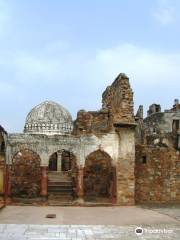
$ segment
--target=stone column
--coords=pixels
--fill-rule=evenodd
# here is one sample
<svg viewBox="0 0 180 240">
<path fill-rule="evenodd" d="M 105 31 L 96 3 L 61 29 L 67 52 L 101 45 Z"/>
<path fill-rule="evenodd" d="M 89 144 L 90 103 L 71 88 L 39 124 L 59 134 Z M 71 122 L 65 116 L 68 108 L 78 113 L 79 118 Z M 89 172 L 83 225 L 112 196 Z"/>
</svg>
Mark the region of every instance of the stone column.
<svg viewBox="0 0 180 240">
<path fill-rule="evenodd" d="M 116 204 L 117 202 L 117 180 L 116 171 L 116 167 L 113 167 L 112 172 L 112 204 Z"/>
<path fill-rule="evenodd" d="M 4 195 L 4 179 L 5 181 L 4 177 L 5 173 L 5 168 L 4 164 L 0 164 L 0 194 Z M 0 198 L 1 200 L 1 195 Z"/>
<path fill-rule="evenodd" d="M 84 203 L 84 198 L 83 200 L 84 194 L 84 168 L 82 166 L 82 164 L 78 170 L 78 174 L 77 189 L 78 203 Z"/>
<path fill-rule="evenodd" d="M 47 171 L 48 167 L 46 166 L 41 166 L 41 193 L 40 193 L 42 197 L 46 198 L 48 195 L 48 176 Z"/>
<path fill-rule="evenodd" d="M 59 151 L 57 153 L 57 169 L 58 171 L 62 171 L 62 153 L 63 152 Z"/>
<path fill-rule="evenodd" d="M 8 203 L 12 202 L 11 201 L 11 175 L 10 170 L 11 166 L 10 165 L 6 165 L 5 167 L 4 182 L 4 198 L 5 204 Z"/>
<path fill-rule="evenodd" d="M 135 201 L 135 178 L 134 174 L 135 162 L 135 143 L 134 132 L 134 128 L 120 128 L 115 130 L 119 133 L 119 155 L 116 166 L 117 186 L 117 204 L 122 205 L 134 205 Z"/>
<path fill-rule="evenodd" d="M 180 131 L 179 129 L 177 137 L 178 139 L 178 143 L 177 146 L 178 144 L 178 149 L 180 149 Z"/>
</svg>

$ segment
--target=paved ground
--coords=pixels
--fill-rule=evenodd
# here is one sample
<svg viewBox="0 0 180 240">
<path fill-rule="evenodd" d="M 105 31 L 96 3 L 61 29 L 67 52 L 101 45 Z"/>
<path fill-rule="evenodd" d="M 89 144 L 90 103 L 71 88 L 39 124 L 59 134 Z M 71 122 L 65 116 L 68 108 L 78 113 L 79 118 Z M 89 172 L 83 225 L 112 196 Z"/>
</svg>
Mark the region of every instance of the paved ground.
<svg viewBox="0 0 180 240">
<path fill-rule="evenodd" d="M 146 206 L 143 208 L 150 209 L 159 213 L 172 217 L 175 219 L 180 221 L 180 206 L 167 206 L 169 205 L 165 206 L 159 206 L 155 205 L 157 206 L 150 206 L 148 207 Z"/>
<path fill-rule="evenodd" d="M 9 206 L 1 210 L 0 217 L 0 223 L 9 224 L 60 224 L 67 225 L 71 224 L 90 225 L 122 225 L 145 224 L 154 224 L 179 223 L 179 221 L 172 216 L 160 213 L 155 210 L 147 209 L 135 206 L 129 207 L 47 207 L 19 206 Z M 47 219 L 46 216 L 48 214 L 56 214 L 56 219 Z M 179 211 L 179 217 L 180 215 L 180 208 L 173 208 L 171 214 Z"/>
<path fill-rule="evenodd" d="M 144 232 L 141 236 L 137 236 L 135 233 L 136 226 L 114 226 L 96 225 L 98 226 L 92 225 L 54 225 L 0 225 L 0 239 L 3 240 L 64 240 L 114 240 L 134 240 L 138 239 L 147 240 L 159 239 L 180 240 L 180 231 L 177 226 L 158 225 L 154 228 L 148 226 L 144 228 Z M 153 233 L 152 230 L 157 231 L 166 231 L 166 233 L 161 232 L 157 233 Z"/>
<path fill-rule="evenodd" d="M 150 209 L 138 207 L 60 207 L 29 207 L 9 206 L 0 211 L 0 240 L 70 240 L 107 240 L 117 239 L 128 240 L 141 239 L 146 240 L 161 239 L 180 240 L 180 207 L 168 208 L 160 208 L 154 207 Z M 136 236 L 135 229 L 140 226 L 143 228 L 144 233 L 140 236 Z M 46 218 L 46 214 L 56 214 L 56 219 L 50 219 Z"/>
</svg>

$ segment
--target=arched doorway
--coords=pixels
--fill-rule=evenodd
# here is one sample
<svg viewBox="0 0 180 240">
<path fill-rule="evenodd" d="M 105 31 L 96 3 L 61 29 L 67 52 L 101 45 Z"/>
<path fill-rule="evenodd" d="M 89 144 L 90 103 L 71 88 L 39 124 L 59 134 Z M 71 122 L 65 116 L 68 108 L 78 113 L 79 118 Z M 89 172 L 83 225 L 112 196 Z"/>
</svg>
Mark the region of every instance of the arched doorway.
<svg viewBox="0 0 180 240">
<path fill-rule="evenodd" d="M 39 196 L 40 194 L 40 185 L 41 177 L 40 158 L 38 154 L 30 150 L 26 149 L 20 151 L 13 157 L 11 171 L 11 190 L 12 196 L 16 197 L 27 198 L 34 198 Z"/>
<path fill-rule="evenodd" d="M 3 162 L 5 159 L 5 143 L 4 136 L 2 135 L 4 135 L 1 129 L 0 130 L 0 162 Z"/>
<path fill-rule="evenodd" d="M 113 173 L 112 160 L 110 156 L 105 152 L 100 150 L 97 150 L 89 155 L 86 159 L 85 163 L 84 178 L 84 187 L 85 199 L 88 201 L 98 201 L 98 200 L 102 201 L 104 200 L 111 201 L 112 196 L 113 178 Z"/>
<path fill-rule="evenodd" d="M 76 159 L 74 155 L 69 151 L 65 150 L 61 150 L 54 153 L 50 156 L 49 163 L 49 171 L 60 171 L 62 172 L 73 171 L 75 167 L 76 169 Z"/>
<path fill-rule="evenodd" d="M 49 171 L 57 171 L 58 165 L 57 167 L 57 163 L 58 157 L 57 152 L 55 153 L 53 153 L 50 158 L 49 161 Z"/>
<path fill-rule="evenodd" d="M 73 200 L 76 196 L 76 191 L 77 173 L 77 169 L 76 158 L 74 154 L 69 151 L 65 150 L 61 150 L 54 153 L 50 156 L 49 164 L 48 181 L 48 199 L 50 206 L 53 201 L 53 204 L 57 202 L 68 202 Z"/>
</svg>

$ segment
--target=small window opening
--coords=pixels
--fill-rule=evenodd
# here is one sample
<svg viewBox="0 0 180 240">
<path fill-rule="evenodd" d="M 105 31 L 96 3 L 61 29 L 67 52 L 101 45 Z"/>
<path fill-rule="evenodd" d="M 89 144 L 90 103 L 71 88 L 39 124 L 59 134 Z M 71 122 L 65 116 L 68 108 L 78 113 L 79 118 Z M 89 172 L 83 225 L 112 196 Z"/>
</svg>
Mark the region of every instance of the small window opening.
<svg viewBox="0 0 180 240">
<path fill-rule="evenodd" d="M 156 106 L 155 109 L 156 113 L 159 112 L 159 106 Z"/>
<path fill-rule="evenodd" d="M 148 157 L 144 156 L 142 158 L 142 164 L 146 164 L 147 162 L 147 158 Z"/>
<path fill-rule="evenodd" d="M 179 130 L 180 126 L 180 121 L 178 120 L 173 120 L 173 130 Z"/>
<path fill-rule="evenodd" d="M 1 152 L 5 152 L 5 143 L 3 141 L 1 144 L 1 149 L 0 150 Z"/>
</svg>

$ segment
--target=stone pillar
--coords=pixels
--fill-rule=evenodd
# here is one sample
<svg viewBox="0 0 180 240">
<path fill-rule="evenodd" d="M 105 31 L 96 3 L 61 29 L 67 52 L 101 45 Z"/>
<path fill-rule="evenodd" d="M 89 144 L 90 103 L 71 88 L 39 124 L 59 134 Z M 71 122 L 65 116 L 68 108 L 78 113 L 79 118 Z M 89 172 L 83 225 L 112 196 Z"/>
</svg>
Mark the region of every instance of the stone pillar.
<svg viewBox="0 0 180 240">
<path fill-rule="evenodd" d="M 78 203 L 84 203 L 84 198 L 83 200 L 84 194 L 84 168 L 82 166 L 82 164 L 78 170 L 78 174 L 77 189 Z"/>
<path fill-rule="evenodd" d="M 116 167 L 113 167 L 112 178 L 112 204 L 116 204 L 117 202 L 117 180 L 116 171 Z"/>
<path fill-rule="evenodd" d="M 63 152 L 59 151 L 57 153 L 57 171 L 62 171 L 62 153 Z"/>
<path fill-rule="evenodd" d="M 41 166 L 41 193 L 40 193 L 42 197 L 46 198 L 48 195 L 48 178 L 47 171 L 48 167 L 46 166 Z"/>
<path fill-rule="evenodd" d="M 11 175 L 10 171 L 11 167 L 10 165 L 6 165 L 5 167 L 4 182 L 4 200 L 5 204 L 8 203 L 12 202 L 11 201 Z"/>
<path fill-rule="evenodd" d="M 4 179 L 5 169 L 4 164 L 0 164 L 0 195 L 4 195 Z"/>
<path fill-rule="evenodd" d="M 180 149 L 180 131 L 178 131 L 178 137 L 177 135 L 178 139 L 178 143 L 177 146 L 178 144 L 178 149 Z"/>
<path fill-rule="evenodd" d="M 134 128 L 120 128 L 115 130 L 118 131 L 119 137 L 119 155 L 118 160 L 116 166 L 117 166 L 116 170 L 117 188 L 117 204 L 122 205 L 134 205 L 135 201 L 135 178 L 134 174 L 135 160 L 135 143 L 134 132 Z"/>
<path fill-rule="evenodd" d="M 11 166 L 10 165 L 6 166 L 9 168 L 7 168 L 8 180 L 8 197 L 11 197 L 11 170 L 10 172 Z"/>
</svg>

